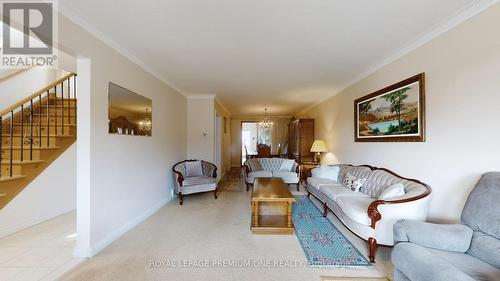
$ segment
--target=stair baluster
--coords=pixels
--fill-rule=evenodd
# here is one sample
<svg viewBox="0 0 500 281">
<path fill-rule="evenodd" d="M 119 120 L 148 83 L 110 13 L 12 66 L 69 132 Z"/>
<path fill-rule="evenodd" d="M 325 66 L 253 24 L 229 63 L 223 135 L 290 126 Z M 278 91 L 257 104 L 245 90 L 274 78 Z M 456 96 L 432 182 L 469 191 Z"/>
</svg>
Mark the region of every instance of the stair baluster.
<svg viewBox="0 0 500 281">
<path fill-rule="evenodd" d="M 10 126 L 9 130 L 10 138 L 10 155 L 9 168 L 9 172 L 11 178 L 13 175 L 12 167 L 13 157 L 13 128 L 14 116 L 14 112 L 12 109 L 10 116 Z M 22 151 L 21 152 L 22 154 Z"/>
<path fill-rule="evenodd" d="M 59 134 L 58 133 L 58 115 L 57 98 L 57 86 L 58 85 L 54 86 L 54 99 L 55 103 L 54 105 L 54 109 L 55 115 L 54 113 L 55 125 L 55 135 Z"/>
<path fill-rule="evenodd" d="M 34 116 L 33 103 L 33 99 L 31 99 L 30 102 L 30 139 L 29 137 L 30 145 L 30 160 L 33 160 L 33 139 L 34 141 L 33 134 L 33 128 Z"/>
<path fill-rule="evenodd" d="M 77 86 L 76 81 L 77 83 L 76 77 L 76 73 L 73 77 L 73 86 L 74 90 L 73 91 L 74 97 L 73 97 L 76 103 L 77 95 Z M 74 122 L 76 125 L 77 121 L 77 115 L 78 107 L 75 108 L 75 113 Z"/>
<path fill-rule="evenodd" d="M 65 108 L 64 103 L 64 87 L 63 89 L 64 82 L 61 82 L 61 92 L 62 108 L 62 115 L 61 119 L 62 125 L 62 134 L 64 134 L 64 106 Z"/>
<path fill-rule="evenodd" d="M 70 87 L 70 78 L 68 78 L 67 83 L 67 90 L 68 102 L 69 104 L 71 100 L 70 93 L 71 88 Z M 71 103 L 68 108 L 68 124 L 72 123 L 71 122 Z M 64 92 L 63 93 L 64 95 Z"/>
<path fill-rule="evenodd" d="M 47 118 L 46 122 L 47 128 L 46 127 L 47 133 L 47 147 L 51 146 L 50 145 L 50 115 L 49 98 L 49 91 L 47 91 L 46 98 L 46 110 L 47 110 L 46 114 Z"/>
<path fill-rule="evenodd" d="M 24 105 L 25 104 L 21 105 L 21 128 L 20 141 L 20 145 L 21 151 L 20 160 L 23 161 L 24 159 L 24 125 Z"/>
<path fill-rule="evenodd" d="M 41 98 L 41 94 L 39 94 L 38 97 L 39 102 L 38 111 L 38 117 L 39 133 L 38 138 L 39 136 L 39 147 L 43 146 L 42 145 L 42 120 L 41 116 L 42 116 L 41 112 L 42 104 Z"/>
</svg>

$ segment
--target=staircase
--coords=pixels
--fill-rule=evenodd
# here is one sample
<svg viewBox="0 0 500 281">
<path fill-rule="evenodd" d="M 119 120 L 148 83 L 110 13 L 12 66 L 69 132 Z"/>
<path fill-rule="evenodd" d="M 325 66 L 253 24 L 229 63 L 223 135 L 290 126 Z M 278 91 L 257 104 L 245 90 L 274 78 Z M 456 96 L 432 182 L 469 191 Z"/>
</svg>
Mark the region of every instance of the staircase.
<svg viewBox="0 0 500 281">
<path fill-rule="evenodd" d="M 76 100 L 76 77 L 75 73 L 71 73 L 51 84 L 23 100 L 0 112 L 0 149 L 1 153 L 0 170 L 0 210 L 4 207 L 34 179 L 69 147 L 76 141 L 76 119 L 77 115 Z"/>
</svg>

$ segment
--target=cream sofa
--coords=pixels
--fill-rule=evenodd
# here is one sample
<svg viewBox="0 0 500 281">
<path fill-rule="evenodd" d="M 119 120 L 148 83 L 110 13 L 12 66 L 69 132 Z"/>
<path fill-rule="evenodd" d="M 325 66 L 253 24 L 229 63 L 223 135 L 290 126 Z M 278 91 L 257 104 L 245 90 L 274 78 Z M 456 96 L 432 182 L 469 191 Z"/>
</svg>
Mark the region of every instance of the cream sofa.
<svg viewBox="0 0 500 281">
<path fill-rule="evenodd" d="M 369 260 L 374 263 L 376 250 L 378 244 L 390 246 L 394 245 L 393 234 L 393 224 L 400 219 L 409 219 L 421 221 L 425 221 L 428 211 L 429 195 L 432 189 L 427 185 L 417 180 L 403 178 L 386 169 L 367 166 L 338 165 L 336 166 L 323 166 L 316 168 L 311 171 L 312 176 L 308 178 L 306 188 L 308 196 L 312 195 L 323 204 L 324 217 L 330 209 L 342 222 L 348 228 L 355 234 L 368 242 L 370 250 Z M 353 191 L 345 187 L 342 183 L 348 174 L 358 178 L 366 179 L 359 192 Z M 383 191 L 394 184 L 401 187 L 401 195 L 383 199 L 379 199 Z"/>
<path fill-rule="evenodd" d="M 299 188 L 299 164 L 293 160 L 282 158 L 274 157 L 269 158 L 253 158 L 249 159 L 244 163 L 245 181 L 248 191 L 250 186 L 254 184 L 255 178 L 262 177 L 277 177 L 282 179 L 285 183 L 290 185 L 292 184 L 297 185 L 297 191 Z M 288 165 L 283 165 L 286 160 Z"/>
</svg>

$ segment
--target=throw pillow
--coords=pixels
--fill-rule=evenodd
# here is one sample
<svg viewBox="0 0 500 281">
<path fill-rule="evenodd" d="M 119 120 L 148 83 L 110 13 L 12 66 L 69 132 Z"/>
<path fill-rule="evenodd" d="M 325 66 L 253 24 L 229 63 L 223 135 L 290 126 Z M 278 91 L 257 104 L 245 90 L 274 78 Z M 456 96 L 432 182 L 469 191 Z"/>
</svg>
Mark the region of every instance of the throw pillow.
<svg viewBox="0 0 500 281">
<path fill-rule="evenodd" d="M 383 200 L 398 196 L 401 196 L 405 194 L 404 185 L 401 183 L 397 183 L 387 187 L 382 191 L 378 197 L 378 199 Z"/>
<path fill-rule="evenodd" d="M 293 159 L 283 159 L 283 160 L 279 169 L 281 171 L 292 171 L 293 166 L 295 162 Z"/>
<path fill-rule="evenodd" d="M 348 173 L 343 181 L 343 185 L 347 188 L 355 192 L 359 192 L 362 186 L 363 186 L 367 179 L 363 178 L 358 178 Z"/>
<path fill-rule="evenodd" d="M 248 165 L 250 166 L 250 170 L 253 171 L 259 171 L 263 170 L 263 168 L 258 159 L 254 158 L 252 158 L 248 160 Z"/>
<path fill-rule="evenodd" d="M 355 192 L 359 192 L 362 186 L 363 186 L 367 179 L 365 178 L 357 178 L 352 182 L 351 186 L 351 190 Z"/>
<path fill-rule="evenodd" d="M 338 176 L 340 169 L 339 171 L 339 166 L 335 166 L 323 165 L 320 168 L 321 172 L 321 176 L 319 177 L 329 179 L 334 181 L 338 181 Z"/>
<path fill-rule="evenodd" d="M 192 177 L 201 176 L 203 175 L 202 164 L 201 166 L 201 161 L 187 161 L 189 162 L 185 162 L 186 176 L 188 177 Z"/>
<path fill-rule="evenodd" d="M 357 178 L 350 174 L 347 174 L 344 179 L 342 183 L 343 183 L 344 187 L 348 188 L 346 189 L 351 189 L 351 186 L 353 182 L 353 181 Z"/>
</svg>

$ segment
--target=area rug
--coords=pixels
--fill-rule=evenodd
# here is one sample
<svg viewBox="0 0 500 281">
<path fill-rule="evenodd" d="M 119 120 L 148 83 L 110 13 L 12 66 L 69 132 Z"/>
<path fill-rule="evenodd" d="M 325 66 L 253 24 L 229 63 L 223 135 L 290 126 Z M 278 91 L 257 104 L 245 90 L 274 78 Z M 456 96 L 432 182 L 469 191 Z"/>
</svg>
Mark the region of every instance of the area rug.
<svg viewBox="0 0 500 281">
<path fill-rule="evenodd" d="M 244 188 L 243 180 L 241 178 L 241 170 L 242 169 L 234 167 L 230 169 L 228 173 L 219 183 L 218 189 L 220 190 L 227 191 L 242 191 Z"/>
<path fill-rule="evenodd" d="M 310 265 L 318 267 L 370 266 L 372 265 L 347 238 L 326 218 L 322 216 L 322 214 L 314 204 L 305 196 L 295 195 L 296 201 L 293 205 L 292 217 L 295 228 L 295 232 L 301 244 Z"/>
<path fill-rule="evenodd" d="M 377 278 L 375 277 L 335 277 L 325 276 L 321 276 L 321 281 L 388 281 L 390 280 L 384 277 Z"/>
</svg>

